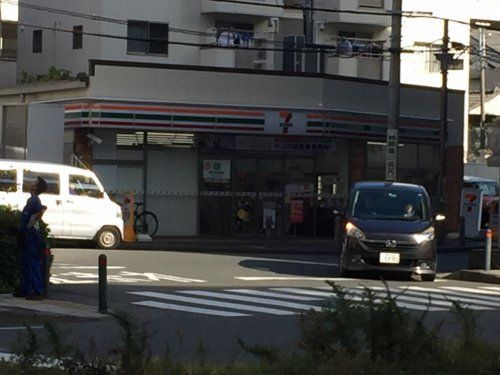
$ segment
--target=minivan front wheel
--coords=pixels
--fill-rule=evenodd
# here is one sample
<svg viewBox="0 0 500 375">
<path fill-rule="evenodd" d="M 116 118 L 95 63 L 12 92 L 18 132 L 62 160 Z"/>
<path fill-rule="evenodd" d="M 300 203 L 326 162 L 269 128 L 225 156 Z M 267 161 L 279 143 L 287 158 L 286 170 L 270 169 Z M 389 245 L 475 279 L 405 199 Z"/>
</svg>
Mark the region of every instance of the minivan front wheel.
<svg viewBox="0 0 500 375">
<path fill-rule="evenodd" d="M 434 274 L 422 274 L 421 277 L 422 281 L 427 282 L 433 282 L 435 279 L 436 275 Z"/>
<path fill-rule="evenodd" d="M 115 228 L 111 227 L 106 227 L 101 229 L 98 233 L 96 237 L 97 246 L 102 249 L 115 249 L 120 243 L 120 235 L 119 231 Z"/>
</svg>

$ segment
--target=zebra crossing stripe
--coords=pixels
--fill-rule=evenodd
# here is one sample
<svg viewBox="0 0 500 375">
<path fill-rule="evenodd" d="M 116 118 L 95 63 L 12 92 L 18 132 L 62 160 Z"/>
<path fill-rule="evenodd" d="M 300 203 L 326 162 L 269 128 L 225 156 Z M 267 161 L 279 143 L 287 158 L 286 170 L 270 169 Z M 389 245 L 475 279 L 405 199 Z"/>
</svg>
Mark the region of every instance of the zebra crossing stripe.
<svg viewBox="0 0 500 375">
<path fill-rule="evenodd" d="M 129 294 L 152 298 L 175 301 L 207 306 L 216 307 L 255 312 L 266 313 L 274 315 L 292 315 L 295 313 L 291 311 L 263 307 L 246 305 L 226 302 L 181 296 L 172 294 L 153 292 L 129 292 Z"/>
<path fill-rule="evenodd" d="M 324 292 L 313 290 L 305 290 L 297 288 L 271 288 L 274 290 L 278 290 L 286 292 L 293 293 L 311 295 L 335 298 L 335 294 L 332 292 Z M 397 301 L 398 306 L 410 309 L 424 311 L 446 311 L 446 309 L 437 307 L 430 307 L 428 310 L 427 306 L 417 305 L 411 303 L 407 303 L 402 301 Z M 353 289 L 346 289 L 346 293 L 348 294 L 348 298 L 355 301 L 362 301 L 364 298 L 357 296 L 352 296 L 357 292 L 363 292 L 361 291 L 356 291 Z M 380 303 L 383 301 L 379 298 L 374 300 L 376 303 Z M 350 296 L 349 292 L 353 292 Z"/>
<path fill-rule="evenodd" d="M 490 290 L 500 292 L 500 287 L 478 287 L 481 289 Z"/>
<path fill-rule="evenodd" d="M 332 297 L 335 295 L 331 292 L 323 292 L 312 290 L 308 290 L 296 288 L 269 288 L 272 290 L 289 293 L 291 293 L 303 295 L 315 296 L 327 298 Z"/>
<path fill-rule="evenodd" d="M 452 290 L 454 291 L 468 293 L 486 295 L 492 297 L 500 301 L 500 293 L 496 293 L 493 291 L 485 291 L 480 289 L 461 287 L 448 286 L 444 286 L 441 288 L 448 290 Z"/>
<path fill-rule="evenodd" d="M 466 293 L 453 290 L 441 289 L 437 289 L 421 287 L 413 286 L 408 286 L 407 289 L 413 291 L 425 292 L 430 293 L 435 293 L 448 296 L 453 296 L 447 298 L 455 298 L 455 296 L 463 298 L 467 298 L 472 299 L 477 302 L 492 304 L 495 304 L 495 306 L 500 306 L 500 298 L 478 294 Z"/>
<path fill-rule="evenodd" d="M 459 297 L 450 299 L 438 294 L 432 294 L 421 292 L 417 292 L 407 291 L 406 289 L 390 288 L 389 289 L 399 306 L 399 301 L 403 302 L 407 301 L 412 302 L 417 302 L 423 304 L 425 308 L 420 310 L 426 310 L 427 306 L 431 307 L 428 311 L 433 311 L 431 305 L 432 306 L 443 306 L 449 308 L 453 306 L 453 301 L 462 302 L 467 305 L 468 308 L 475 310 L 492 310 L 492 308 L 478 305 L 479 304 L 476 300 L 467 298 L 461 298 Z M 370 288 L 377 291 L 377 295 L 385 294 L 383 295 L 387 297 L 387 290 L 384 288 Z M 364 294 L 364 290 L 349 290 L 349 292 L 360 294 Z"/>
<path fill-rule="evenodd" d="M 500 303 L 485 299 L 481 296 L 479 297 L 468 294 L 453 293 L 449 293 L 445 290 L 434 288 L 425 288 L 413 286 L 402 286 L 395 288 L 388 288 L 391 292 L 399 295 L 402 293 L 401 297 L 404 298 L 408 295 L 412 295 L 426 297 L 426 302 L 429 303 L 429 295 L 433 304 L 437 300 L 444 300 L 450 302 L 453 306 L 453 301 L 462 303 L 472 309 L 481 310 L 489 310 L 492 308 L 500 308 Z M 382 292 L 386 291 L 386 287 L 370 287 L 370 289 Z M 358 287 L 356 288 L 360 289 L 363 287 Z"/>
<path fill-rule="evenodd" d="M 279 293 L 268 292 L 256 290 L 246 289 L 226 289 L 227 292 L 245 294 L 264 297 L 279 298 L 300 301 L 315 301 L 323 299 L 321 298 L 315 297 L 295 296 L 287 294 Z"/>
<path fill-rule="evenodd" d="M 277 306 L 294 309 L 305 310 L 310 310 L 310 309 L 318 311 L 322 310 L 321 306 L 309 305 L 291 302 L 273 300 L 269 299 L 255 297 L 251 297 L 229 294 L 231 293 L 224 293 L 212 292 L 197 290 L 190 290 L 188 291 L 180 291 L 179 293 L 208 297 L 233 300 L 251 303 L 255 303 L 269 305 Z"/>
<path fill-rule="evenodd" d="M 207 315 L 211 315 L 225 317 L 244 317 L 251 316 L 247 314 L 225 311 L 217 310 L 200 308 L 187 306 L 154 301 L 142 301 L 138 302 L 134 302 L 131 304 L 142 306 L 157 308 L 161 309 L 181 311 Z"/>
</svg>

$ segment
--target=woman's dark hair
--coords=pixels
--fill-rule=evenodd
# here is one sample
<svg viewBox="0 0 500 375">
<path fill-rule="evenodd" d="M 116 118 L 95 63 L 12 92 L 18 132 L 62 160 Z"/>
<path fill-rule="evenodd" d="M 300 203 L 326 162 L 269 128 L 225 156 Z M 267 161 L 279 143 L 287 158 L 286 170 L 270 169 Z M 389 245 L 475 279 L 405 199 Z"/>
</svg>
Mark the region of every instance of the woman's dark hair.
<svg viewBox="0 0 500 375">
<path fill-rule="evenodd" d="M 41 177 L 37 177 L 37 190 L 36 192 L 38 195 L 44 193 L 47 189 L 47 185 L 46 181 L 42 178 Z"/>
</svg>

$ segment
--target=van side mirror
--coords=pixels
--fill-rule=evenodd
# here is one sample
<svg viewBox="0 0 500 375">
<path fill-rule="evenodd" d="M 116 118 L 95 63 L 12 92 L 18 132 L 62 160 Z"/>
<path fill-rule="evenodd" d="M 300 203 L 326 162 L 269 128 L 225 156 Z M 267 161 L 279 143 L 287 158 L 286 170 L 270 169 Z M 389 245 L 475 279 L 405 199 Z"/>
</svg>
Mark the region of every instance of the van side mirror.
<svg viewBox="0 0 500 375">
<path fill-rule="evenodd" d="M 446 216 L 442 214 L 436 214 L 435 219 L 436 222 L 441 222 L 445 220 L 446 220 Z"/>
</svg>

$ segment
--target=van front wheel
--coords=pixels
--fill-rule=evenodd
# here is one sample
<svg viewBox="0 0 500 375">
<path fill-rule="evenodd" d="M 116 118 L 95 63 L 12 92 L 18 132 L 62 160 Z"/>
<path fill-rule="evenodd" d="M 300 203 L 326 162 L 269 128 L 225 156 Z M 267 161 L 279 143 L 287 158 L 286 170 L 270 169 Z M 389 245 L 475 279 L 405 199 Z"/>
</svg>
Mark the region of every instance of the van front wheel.
<svg viewBox="0 0 500 375">
<path fill-rule="evenodd" d="M 97 246 L 102 249 L 115 249 L 120 243 L 120 235 L 119 231 L 115 228 L 111 227 L 105 227 L 99 231 L 96 237 Z"/>
</svg>

